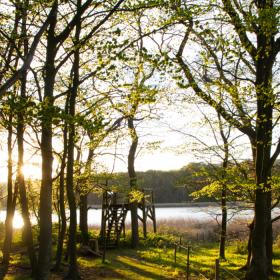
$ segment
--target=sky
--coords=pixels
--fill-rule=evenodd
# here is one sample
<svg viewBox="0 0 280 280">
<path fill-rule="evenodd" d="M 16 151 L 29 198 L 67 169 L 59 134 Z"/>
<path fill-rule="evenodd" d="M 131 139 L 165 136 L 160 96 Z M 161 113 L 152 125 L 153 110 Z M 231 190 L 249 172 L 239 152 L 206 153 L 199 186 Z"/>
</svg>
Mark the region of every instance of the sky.
<svg viewBox="0 0 280 280">
<path fill-rule="evenodd" d="M 202 105 L 198 106 L 194 104 L 171 103 L 166 106 L 162 106 L 158 112 L 158 118 L 150 120 L 148 119 L 137 124 L 137 131 L 139 135 L 139 143 L 135 166 L 136 171 L 159 170 L 177 170 L 185 166 L 191 162 L 217 162 L 220 160 L 211 153 L 205 151 L 205 146 L 198 143 L 195 137 L 199 138 L 211 147 L 216 145 L 214 138 L 209 125 L 204 124 L 201 111 L 206 112 L 208 115 L 213 113 L 210 109 Z M 115 153 L 115 146 L 104 148 L 101 150 L 102 156 L 97 157 L 96 167 L 100 170 L 111 172 L 127 172 L 127 157 L 129 149 L 129 137 L 123 140 L 117 146 L 116 152 L 118 157 L 113 156 Z M 41 179 L 40 157 L 40 153 L 34 156 L 26 149 L 26 161 L 23 171 L 26 178 L 37 179 Z M 1 160 L 0 165 L 1 172 L 0 181 L 5 183 L 7 179 L 7 155 L 4 141 L 1 146 L 0 155 Z M 235 152 L 235 157 L 242 158 L 246 158 L 250 157 L 250 150 L 244 138 L 238 140 L 239 145 L 242 149 L 238 148 Z M 54 162 L 54 175 L 57 167 L 57 162 Z M 59 146 L 55 141 L 53 146 Z M 14 155 L 16 160 L 16 153 Z"/>
<path fill-rule="evenodd" d="M 212 148 L 216 146 L 215 138 L 209 126 L 204 123 L 201 111 L 213 116 L 215 119 L 215 115 L 209 108 L 202 105 L 198 107 L 194 104 L 182 104 L 174 103 L 167 106 L 163 111 L 159 113 L 160 118 L 156 120 L 149 120 L 136 127 L 139 134 L 139 143 L 140 149 L 135 160 L 135 165 L 136 171 L 159 170 L 177 170 L 192 162 L 219 162 L 219 158 L 212 153 L 208 151 L 206 145 Z M 107 167 L 109 171 L 122 172 L 127 172 L 127 156 L 129 148 L 129 140 L 118 147 L 118 153 L 121 159 L 114 160 L 114 168 L 112 168 L 112 156 L 108 155 L 100 159 L 100 163 L 104 163 Z M 234 153 L 235 158 L 242 159 L 250 158 L 251 151 L 246 137 L 239 137 L 240 134 L 236 131 L 232 131 L 232 138 L 237 137 L 237 146 Z M 151 149 L 147 148 L 153 141 L 156 141 L 156 147 Z M 196 138 L 201 139 L 204 144 L 198 142 Z M 216 137 L 219 140 L 219 133 L 216 132 Z M 215 127 L 216 125 L 213 121 L 212 125 Z M 108 153 L 113 152 L 109 148 Z M 223 143 L 219 141 L 219 144 Z"/>
</svg>

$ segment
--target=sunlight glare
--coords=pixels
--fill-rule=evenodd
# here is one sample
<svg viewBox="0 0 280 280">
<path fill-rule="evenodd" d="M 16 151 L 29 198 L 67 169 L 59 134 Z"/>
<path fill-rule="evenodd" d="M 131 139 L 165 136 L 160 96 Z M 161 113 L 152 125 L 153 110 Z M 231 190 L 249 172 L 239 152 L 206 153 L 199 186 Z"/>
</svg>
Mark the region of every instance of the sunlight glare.
<svg viewBox="0 0 280 280">
<path fill-rule="evenodd" d="M 37 179 L 41 179 L 41 171 L 40 167 L 36 164 L 25 164 L 22 169 L 24 175 L 26 179 L 32 179 L 36 180 Z"/>
<path fill-rule="evenodd" d="M 16 212 L 13 219 L 13 228 L 16 229 L 20 229 L 22 228 L 24 224 L 22 216 L 18 213 Z"/>
</svg>

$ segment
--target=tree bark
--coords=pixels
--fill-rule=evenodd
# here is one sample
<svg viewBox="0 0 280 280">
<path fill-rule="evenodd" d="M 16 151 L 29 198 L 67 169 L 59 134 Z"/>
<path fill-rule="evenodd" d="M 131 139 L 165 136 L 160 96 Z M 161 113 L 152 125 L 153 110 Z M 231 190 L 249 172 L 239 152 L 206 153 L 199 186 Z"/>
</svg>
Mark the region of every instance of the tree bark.
<svg viewBox="0 0 280 280">
<path fill-rule="evenodd" d="M 89 240 L 88 225 L 88 190 L 86 190 L 80 189 L 80 228 L 82 236 L 82 242 L 84 245 L 88 245 Z M 88 156 L 85 168 L 85 171 L 90 177 L 92 162 L 94 154 L 94 148 L 90 147 L 88 152 Z"/>
<path fill-rule="evenodd" d="M 88 202 L 87 204 L 88 194 L 86 193 L 80 195 L 80 227 L 82 238 L 82 244 L 84 245 L 88 245 L 89 240 L 88 225 Z"/>
<path fill-rule="evenodd" d="M 7 130 L 8 134 L 7 143 L 8 158 L 7 171 L 7 201 L 6 210 L 5 231 L 5 235 L 2 252 L 3 252 L 3 259 L 4 271 L 8 268 L 13 235 L 13 221 L 16 204 L 18 193 L 18 184 L 15 184 L 15 188 L 13 193 L 13 166 L 12 151 L 13 147 L 12 143 L 13 133 L 13 114 L 11 109 L 8 118 L 8 125 Z M 11 42 L 7 43 L 6 52 L 7 55 L 6 62 L 0 74 L 0 85 L 4 77 L 4 73 L 9 69 L 11 62 L 15 46 Z M 12 33 L 12 37 L 16 38 L 18 35 L 18 29 L 21 16 L 20 6 L 17 2 L 15 5 L 15 14 L 14 27 Z M 14 67 L 16 70 L 18 63 L 18 59 L 16 59 Z"/>
<path fill-rule="evenodd" d="M 40 218 L 39 224 L 40 228 L 39 241 L 39 253 L 38 266 L 36 278 L 39 280 L 49 279 L 49 273 L 51 265 L 52 245 L 52 164 L 53 160 L 52 149 L 52 116 L 53 96 L 55 77 L 55 61 L 56 51 L 55 28 L 57 20 L 57 0 L 54 3 L 55 12 L 51 15 L 50 24 L 47 34 L 47 50 L 45 67 L 44 92 L 42 115 L 41 149 L 42 159 L 42 176 L 40 196 L 39 214 Z"/>
<path fill-rule="evenodd" d="M 23 240 L 27 247 L 32 271 L 32 275 L 35 275 L 37 262 L 37 258 L 35 252 L 33 244 L 33 238 L 32 227 L 29 214 L 29 208 L 24 175 L 22 171 L 24 164 L 24 131 L 25 127 L 24 122 L 24 110 L 20 109 L 17 116 L 17 135 L 18 153 L 17 176 L 17 182 L 19 190 L 20 200 L 22 215 L 24 223 L 23 232 Z M 22 7 L 22 30 L 24 53 L 25 58 L 28 54 L 28 43 L 26 25 L 27 16 L 26 11 L 28 5 L 29 5 L 28 1 L 25 1 Z M 23 105 L 26 100 L 26 85 L 27 71 L 24 71 L 23 76 L 21 79 L 21 97 L 20 101 Z"/>
<path fill-rule="evenodd" d="M 255 164 L 256 168 L 256 190 L 254 227 L 252 235 L 252 255 L 249 268 L 246 275 L 246 280 L 261 279 L 268 280 L 268 264 L 266 243 L 267 241 L 267 229 L 270 222 L 271 208 L 268 203 L 271 190 L 269 181 L 271 173 L 270 161 L 271 155 L 272 132 L 273 104 L 272 106 L 273 92 L 271 83 L 272 81 L 272 72 L 273 62 L 271 50 L 272 50 L 273 38 L 269 37 L 264 32 L 260 32 L 257 36 L 258 52 L 258 56 L 256 59 L 256 79 L 255 84 L 257 99 L 256 147 L 256 160 Z M 259 5 L 259 9 L 270 8 L 268 3 L 265 1 L 260 1 Z"/>
<path fill-rule="evenodd" d="M 61 164 L 61 169 L 59 179 L 59 234 L 57 244 L 56 259 L 56 263 L 54 269 L 54 270 L 59 271 L 60 269 L 61 262 L 63 253 L 63 245 L 65 237 L 66 229 L 67 225 L 66 223 L 65 202 L 65 190 L 64 192 L 65 184 L 65 169 L 66 165 L 67 149 L 67 132 L 68 134 L 67 125 L 65 121 L 64 123 L 63 136 L 63 140 L 64 146 L 62 159 Z M 66 113 L 68 110 L 67 106 L 68 101 L 66 99 L 66 104 L 65 109 Z"/>
<path fill-rule="evenodd" d="M 6 268 L 7 268 L 9 264 L 11 247 L 12 242 L 13 230 L 13 220 L 16 202 L 17 196 L 16 187 L 14 194 L 13 193 L 13 183 L 12 179 L 13 173 L 12 148 L 12 136 L 13 132 L 12 121 L 13 117 L 11 113 L 9 117 L 8 134 L 7 144 L 8 156 L 8 163 L 7 168 L 8 172 L 7 183 L 7 204 L 6 209 L 5 232 L 5 237 L 3 247 L 3 263 Z"/>
<path fill-rule="evenodd" d="M 74 188 L 74 157 L 75 135 L 75 124 L 74 120 L 75 116 L 75 108 L 76 98 L 78 93 L 79 79 L 79 73 L 80 55 L 78 47 L 74 53 L 74 58 L 72 70 L 73 75 L 72 86 L 69 92 L 70 93 L 69 102 L 69 115 L 73 118 L 69 125 L 68 147 L 67 154 L 68 155 L 67 168 L 66 185 L 67 195 L 70 213 L 69 240 L 68 244 L 69 262 L 69 268 L 67 278 L 70 279 L 79 279 L 79 275 L 77 261 L 76 239 L 77 223 L 76 202 Z M 74 43 L 77 43 L 79 40 L 81 29 L 81 16 L 80 12 L 81 4 L 81 0 L 77 0 L 77 10 L 78 16 L 75 33 Z"/>
<path fill-rule="evenodd" d="M 222 220 L 221 225 L 220 246 L 219 250 L 219 254 L 220 258 L 225 259 L 226 259 L 225 254 L 225 247 L 227 232 L 227 187 L 226 182 L 227 172 L 229 157 L 229 145 L 228 140 L 230 133 L 229 131 L 227 135 L 226 135 L 224 131 L 224 129 L 220 114 L 218 113 L 219 126 L 220 132 L 221 137 L 223 141 L 223 150 L 224 156 L 223 154 L 222 175 L 222 183 L 221 200 Z"/>
<path fill-rule="evenodd" d="M 225 254 L 225 247 L 227 232 L 227 205 L 226 190 L 225 186 L 222 190 L 222 197 L 221 201 L 222 215 L 221 230 L 220 243 L 219 254 L 220 258 L 225 259 L 226 259 Z"/>
<path fill-rule="evenodd" d="M 130 187 L 132 191 L 137 189 L 137 175 L 136 175 L 134 163 L 135 163 L 135 156 L 138 144 L 138 138 L 136 130 L 134 124 L 133 117 L 129 117 L 127 121 L 128 121 L 128 126 L 131 139 L 132 140 L 128 156 L 128 172 L 130 183 Z M 139 239 L 138 218 L 138 212 L 137 214 L 138 205 L 137 201 L 134 201 L 130 203 L 131 216 L 131 227 L 132 235 L 131 244 L 132 248 L 134 248 L 138 247 L 139 243 Z"/>
<path fill-rule="evenodd" d="M 244 267 L 242 267 L 242 269 L 245 268 L 247 270 L 249 267 L 251 259 L 252 251 L 252 237 L 254 224 L 254 220 L 248 225 L 249 229 L 249 235 L 247 245 L 247 250 L 248 252 L 247 259 L 246 263 Z"/>
<path fill-rule="evenodd" d="M 269 210 L 268 211 L 267 223 L 266 238 L 266 248 L 267 262 L 267 266 L 268 274 L 269 276 L 273 274 L 273 267 L 272 263 L 273 257 L 273 229 L 271 219 L 271 190 L 267 195 L 267 206 Z M 270 175 L 271 177 L 271 174 Z"/>
</svg>

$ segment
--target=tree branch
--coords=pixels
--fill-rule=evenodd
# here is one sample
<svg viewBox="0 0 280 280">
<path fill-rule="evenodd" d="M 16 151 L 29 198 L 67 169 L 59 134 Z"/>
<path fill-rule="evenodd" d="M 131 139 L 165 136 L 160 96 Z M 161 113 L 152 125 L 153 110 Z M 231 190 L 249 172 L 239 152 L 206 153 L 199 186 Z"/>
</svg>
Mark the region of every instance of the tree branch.
<svg viewBox="0 0 280 280">
<path fill-rule="evenodd" d="M 215 101 L 212 97 L 207 94 L 200 88 L 195 79 L 189 67 L 184 61 L 182 57 L 183 53 L 184 50 L 187 43 L 190 31 L 191 25 L 186 32 L 184 37 L 179 47 L 178 51 L 176 55 L 177 60 L 187 79 L 190 85 L 198 97 L 199 97 L 218 112 L 226 120 L 231 124 L 241 131 L 242 133 L 247 134 L 249 138 L 253 138 L 255 137 L 255 133 L 254 129 L 250 126 L 246 126 L 241 123 L 231 115 L 228 112 L 222 105 Z"/>
<path fill-rule="evenodd" d="M 0 88 L 0 97 L 5 94 L 6 91 L 12 86 L 21 78 L 25 71 L 27 71 L 30 67 L 32 61 L 37 47 L 43 34 L 47 28 L 49 24 L 49 22 L 53 15 L 55 11 L 55 5 L 54 5 L 51 10 L 46 20 L 38 32 L 35 36 L 30 48 L 29 53 L 28 53 L 24 62 L 21 68 L 14 73 L 11 78 L 8 79 Z"/>
<path fill-rule="evenodd" d="M 238 14 L 233 7 L 231 3 L 231 0 L 222 0 L 222 1 L 224 5 L 224 9 L 229 16 L 234 27 L 236 31 L 243 46 L 247 51 L 250 55 L 252 57 L 253 61 L 256 61 L 257 51 L 255 47 L 252 43 L 247 36 L 246 31 L 246 29 L 242 23 L 242 22 Z"/>
</svg>

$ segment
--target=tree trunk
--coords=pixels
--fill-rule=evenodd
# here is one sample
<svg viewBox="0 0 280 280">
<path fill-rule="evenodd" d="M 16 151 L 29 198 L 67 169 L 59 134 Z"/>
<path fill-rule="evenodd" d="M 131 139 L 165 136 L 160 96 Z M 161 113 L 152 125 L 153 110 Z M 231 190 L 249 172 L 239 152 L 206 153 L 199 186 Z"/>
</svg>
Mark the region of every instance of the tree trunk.
<svg viewBox="0 0 280 280">
<path fill-rule="evenodd" d="M 247 245 L 247 251 L 248 251 L 246 264 L 242 267 L 242 269 L 246 269 L 246 271 L 249 267 L 252 253 L 252 237 L 254 224 L 254 220 L 248 225 L 249 229 L 249 235 Z"/>
<path fill-rule="evenodd" d="M 63 245 L 65 237 L 66 229 L 67 225 L 66 223 L 65 202 L 65 195 L 64 191 L 65 185 L 65 169 L 66 165 L 67 147 L 67 126 L 66 122 L 64 123 L 63 136 L 64 147 L 63 154 L 61 164 L 61 169 L 59 179 L 59 229 L 59 233 L 57 245 L 56 258 L 56 263 L 54 269 L 54 270 L 59 271 L 60 269 L 61 262 L 63 253 Z M 65 111 L 68 112 L 67 105 L 65 107 Z M 66 105 L 67 103 L 69 101 L 66 101 Z"/>
<path fill-rule="evenodd" d="M 35 275 L 36 270 L 37 260 L 33 244 L 33 238 L 32 227 L 29 215 L 28 197 L 27 199 L 25 180 L 22 170 L 24 163 L 24 121 L 24 112 L 23 108 L 19 110 L 17 117 L 17 134 L 18 154 L 17 177 L 17 182 L 19 190 L 20 200 L 22 215 L 24 223 L 23 232 L 23 240 L 27 247 L 32 271 L 32 275 Z M 24 53 L 25 58 L 28 54 L 28 42 L 26 26 L 27 15 L 26 12 L 26 6 L 28 6 L 28 1 L 26 1 L 22 7 L 22 18 L 23 23 L 22 26 L 22 30 Z M 21 97 L 20 102 L 25 103 L 26 99 L 26 85 L 27 71 L 24 71 L 21 80 Z"/>
<path fill-rule="evenodd" d="M 80 197 L 80 227 L 82 238 L 82 244 L 84 245 L 88 245 L 89 240 L 88 227 L 88 202 L 87 204 L 88 195 L 86 194 L 81 194 Z"/>
<path fill-rule="evenodd" d="M 82 236 L 82 242 L 84 245 L 88 245 L 89 240 L 88 225 L 88 190 L 86 190 L 80 189 L 80 228 Z M 94 149 L 90 147 L 89 149 L 88 156 L 85 168 L 85 172 L 90 176 L 93 157 L 94 155 Z"/>
<path fill-rule="evenodd" d="M 225 259 L 226 259 L 225 254 L 225 247 L 227 231 L 227 210 L 226 190 L 227 189 L 223 188 L 222 193 L 221 205 L 222 211 L 222 215 L 221 230 L 220 243 L 219 254 L 220 258 Z"/>
<path fill-rule="evenodd" d="M 273 231 L 271 219 L 271 192 L 268 192 L 267 197 L 267 206 L 269 210 L 267 220 L 268 222 L 266 234 L 266 248 L 267 262 L 267 266 L 268 274 L 271 275 L 273 274 L 273 267 L 272 263 L 273 257 Z"/>
<path fill-rule="evenodd" d="M 128 120 L 128 125 L 130 136 L 132 141 L 129 152 L 128 159 L 128 173 L 130 181 L 130 187 L 132 191 L 137 189 L 137 175 L 136 175 L 134 163 L 135 163 L 135 156 L 138 144 L 138 138 L 136 130 L 134 124 L 133 117 L 129 117 Z M 131 215 L 131 227 L 132 235 L 131 244 L 132 248 L 134 248 L 138 247 L 139 243 L 139 239 L 138 218 L 138 212 L 137 214 L 138 205 L 137 201 L 133 201 L 130 205 Z"/>
<path fill-rule="evenodd" d="M 68 158 L 67 165 L 66 188 L 70 214 L 69 239 L 68 245 L 69 261 L 69 268 L 67 278 L 70 279 L 79 279 L 77 260 L 76 239 L 77 223 L 76 202 L 74 190 L 74 156 L 75 134 L 75 124 L 74 120 L 75 116 L 75 106 L 79 83 L 79 49 L 76 49 L 74 55 L 73 68 L 72 66 L 73 79 L 72 86 L 69 92 L 70 95 L 69 100 L 69 115 L 73 118 L 69 126 L 68 148 L 67 152 Z M 81 6 L 81 0 L 77 0 L 77 8 L 78 20 L 76 25 L 75 38 L 74 40 L 76 44 L 79 40 L 81 28 L 81 16 L 79 11 Z"/>
<path fill-rule="evenodd" d="M 34 249 L 33 243 L 33 239 L 32 228 L 29 213 L 28 199 L 27 198 L 25 181 L 23 172 L 22 172 L 24 157 L 24 118 L 22 112 L 18 112 L 18 116 L 17 133 L 18 153 L 17 179 L 17 183 L 19 188 L 20 201 L 23 220 L 24 221 L 23 234 L 23 240 L 27 247 L 31 266 L 32 270 L 32 275 L 35 275 L 37 261 Z M 25 82 L 26 75 L 22 80 L 22 98 L 25 98 L 25 86 L 26 80 Z"/>
<path fill-rule="evenodd" d="M 225 135 L 224 128 L 222 121 L 221 116 L 218 112 L 219 128 L 221 137 L 223 141 L 223 150 L 224 156 L 223 154 L 222 175 L 222 183 L 221 200 L 222 220 L 221 225 L 220 246 L 219 250 L 219 254 L 220 258 L 225 259 L 225 247 L 227 231 L 227 187 L 226 183 L 227 177 L 227 172 L 229 157 L 229 145 L 228 141 L 230 134 L 230 129 L 227 135 L 226 133 Z"/>
<path fill-rule="evenodd" d="M 254 227 L 252 237 L 252 255 L 249 268 L 246 275 L 247 280 L 263 279 L 264 280 L 268 279 L 268 264 L 266 243 L 267 241 L 267 228 L 270 221 L 271 210 L 268 204 L 268 202 L 271 190 L 269 181 L 271 172 L 270 161 L 271 153 L 273 106 L 272 108 L 273 92 L 271 83 L 272 81 L 272 72 L 273 60 L 271 56 L 271 42 L 267 35 L 260 32 L 257 37 L 258 45 L 258 56 L 256 64 L 256 83 L 255 81 L 257 100 L 256 146 L 256 160 L 255 164 L 256 168 L 256 190 Z"/>
<path fill-rule="evenodd" d="M 8 168 L 7 187 L 7 204 L 6 209 L 5 232 L 5 237 L 3 247 L 3 263 L 6 268 L 8 267 L 9 263 L 11 247 L 12 242 L 13 230 L 13 220 L 16 202 L 17 194 L 15 190 L 14 195 L 14 200 L 13 197 L 13 183 L 12 179 L 13 173 L 12 150 L 12 136 L 13 132 L 12 121 L 13 118 L 11 113 L 9 117 L 8 136 L 7 146 L 8 154 L 8 163 L 7 170 Z"/>
<path fill-rule="evenodd" d="M 13 235 L 13 221 L 16 204 L 18 192 L 18 186 L 19 185 L 15 184 L 15 189 L 13 194 L 13 168 L 12 149 L 13 119 L 13 115 L 10 111 L 7 130 L 8 132 L 7 145 L 8 157 L 7 172 L 8 170 L 7 181 L 7 202 L 6 209 L 5 232 L 5 237 L 3 245 L 3 260 L 4 270 L 8 267 L 9 263 L 11 247 Z M 8 69 L 12 63 L 11 63 L 13 52 L 16 46 L 12 43 L 7 46 L 6 53 L 6 64 L 0 76 L 0 84 L 2 84 L 2 80 L 4 76 L 4 74 Z M 18 35 L 18 29 L 21 16 L 20 5 L 19 7 L 18 2 L 15 6 L 15 14 L 14 27 L 12 33 L 12 35 L 15 39 Z M 16 69 L 18 64 L 18 57 L 15 62 L 14 69 Z"/>
<path fill-rule="evenodd" d="M 52 245 L 52 164 L 53 160 L 52 149 L 52 116 L 53 96 L 55 77 L 55 61 L 56 51 L 55 28 L 57 20 L 57 1 L 54 2 L 55 11 L 50 20 L 50 24 L 47 35 L 47 51 L 45 69 L 45 81 L 44 96 L 42 114 L 41 150 L 42 158 L 42 176 L 40 196 L 39 214 L 40 218 L 39 224 L 40 228 L 39 241 L 39 251 L 38 268 L 36 278 L 39 280 L 49 279 L 49 273 L 51 265 Z"/>
</svg>

